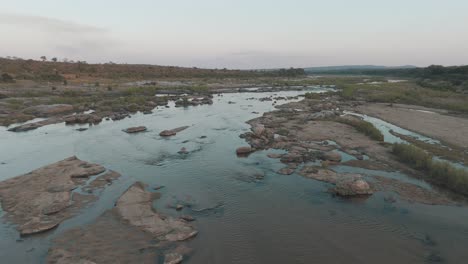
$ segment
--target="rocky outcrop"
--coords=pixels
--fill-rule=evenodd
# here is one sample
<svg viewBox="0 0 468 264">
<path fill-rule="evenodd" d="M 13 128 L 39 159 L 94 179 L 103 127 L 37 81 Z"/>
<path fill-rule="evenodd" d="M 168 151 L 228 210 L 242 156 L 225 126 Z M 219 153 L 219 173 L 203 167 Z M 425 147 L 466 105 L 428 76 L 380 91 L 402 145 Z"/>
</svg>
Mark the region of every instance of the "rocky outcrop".
<svg viewBox="0 0 468 264">
<path fill-rule="evenodd" d="M 144 126 L 139 126 L 135 127 L 131 127 L 124 130 L 123 131 L 130 134 L 133 133 L 137 133 L 147 131 L 147 128 Z"/>
<path fill-rule="evenodd" d="M 164 137 L 173 136 L 177 134 L 177 133 L 182 131 L 188 128 L 190 126 L 184 126 L 176 128 L 169 130 L 165 130 L 161 132 L 160 133 L 159 135 Z"/>
<path fill-rule="evenodd" d="M 27 108 L 23 110 L 23 113 L 33 115 L 39 117 L 47 117 L 61 114 L 65 114 L 73 112 L 74 108 L 72 105 L 66 104 L 53 104 L 51 105 L 38 105 L 30 107 Z"/>
<path fill-rule="evenodd" d="M 333 184 L 336 186 L 329 190 L 333 193 L 342 196 L 369 195 L 373 193 L 371 187 L 368 182 L 365 181 L 361 175 L 357 174 L 336 173 L 336 172 L 326 169 L 322 169 L 314 167 L 308 166 L 304 166 L 298 174 L 308 178 L 309 178 Z"/>
<path fill-rule="evenodd" d="M 80 124 L 97 124 L 101 122 L 103 118 L 95 114 L 75 114 L 77 115 L 73 115 L 67 116 L 64 118 L 64 120 L 67 125 Z"/>
<path fill-rule="evenodd" d="M 55 227 L 64 220 L 69 217 L 79 208 L 83 205 L 82 201 L 85 197 L 71 191 L 83 183 L 83 179 L 105 172 L 105 168 L 100 165 L 82 161 L 75 157 L 71 157 L 22 175 L 0 182 L 0 199 L 8 220 L 16 224 L 17 228 L 21 235 L 28 235 L 46 231 Z"/>
<path fill-rule="evenodd" d="M 164 260 L 164 263 L 180 263 L 186 255 L 190 254 L 191 249 L 184 246 L 180 242 L 196 236 L 197 232 L 188 222 L 195 219 L 186 216 L 182 219 L 177 219 L 163 215 L 154 210 L 152 205 L 154 200 L 158 198 L 158 194 L 147 191 L 147 186 L 138 182 L 129 187 L 116 202 L 116 206 L 98 217 L 95 222 L 89 225 L 68 230 L 55 239 L 47 257 L 47 263 L 82 263 L 78 261 L 86 260 L 90 263 L 113 264 L 117 260 L 121 263 L 154 263 L 158 259 Z"/>
</svg>

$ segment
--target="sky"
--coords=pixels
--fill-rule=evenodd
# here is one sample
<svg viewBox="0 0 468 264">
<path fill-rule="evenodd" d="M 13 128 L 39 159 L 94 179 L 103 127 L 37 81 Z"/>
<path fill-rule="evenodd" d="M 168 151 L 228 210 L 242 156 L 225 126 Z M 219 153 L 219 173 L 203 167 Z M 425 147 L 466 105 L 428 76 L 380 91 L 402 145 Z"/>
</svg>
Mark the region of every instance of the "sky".
<svg viewBox="0 0 468 264">
<path fill-rule="evenodd" d="M 15 56 L 28 59 L 37 59 L 41 56 L 63 58 L 98 63 L 106 62 L 151 64 L 211 68 L 245 69 L 345 65 L 408 65 L 425 66 L 433 64 L 450 65 L 468 64 L 468 0 L 460 0 L 287 0 L 129 0 L 0 0 L 0 57 Z"/>
</svg>

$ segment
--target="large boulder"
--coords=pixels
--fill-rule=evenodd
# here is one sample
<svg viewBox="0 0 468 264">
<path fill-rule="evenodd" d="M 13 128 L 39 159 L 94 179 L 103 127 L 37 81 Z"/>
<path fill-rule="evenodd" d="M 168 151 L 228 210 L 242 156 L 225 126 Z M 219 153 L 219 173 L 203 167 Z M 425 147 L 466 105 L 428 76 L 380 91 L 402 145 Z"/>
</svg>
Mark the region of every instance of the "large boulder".
<svg viewBox="0 0 468 264">
<path fill-rule="evenodd" d="M 340 162 L 342 158 L 340 153 L 339 153 L 335 151 L 331 151 L 323 153 L 322 158 L 323 160 L 335 162 Z"/>
<path fill-rule="evenodd" d="M 370 186 L 364 179 L 360 178 L 350 178 L 346 179 L 343 179 L 337 182 L 335 187 L 330 190 L 337 195 L 344 196 L 368 195 L 369 195 L 373 193 L 373 192 Z"/>
<path fill-rule="evenodd" d="M 240 147 L 236 149 L 236 154 L 239 155 L 245 155 L 250 153 L 254 151 L 250 146 L 242 146 L 244 147 Z"/>
</svg>

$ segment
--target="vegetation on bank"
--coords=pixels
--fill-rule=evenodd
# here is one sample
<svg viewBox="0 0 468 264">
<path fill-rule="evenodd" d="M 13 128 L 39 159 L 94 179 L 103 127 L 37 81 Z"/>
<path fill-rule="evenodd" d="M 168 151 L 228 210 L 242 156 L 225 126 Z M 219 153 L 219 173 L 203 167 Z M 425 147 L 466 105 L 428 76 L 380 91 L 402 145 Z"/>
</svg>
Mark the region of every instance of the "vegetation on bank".
<svg viewBox="0 0 468 264">
<path fill-rule="evenodd" d="M 371 123 L 363 120 L 355 119 L 351 119 L 339 117 L 335 121 L 349 125 L 353 127 L 360 132 L 373 139 L 377 141 L 384 141 L 384 137 L 382 133 Z"/>
<path fill-rule="evenodd" d="M 423 68 L 415 68 L 375 69 L 346 69 L 322 72 L 316 72 L 319 74 L 350 75 L 386 76 L 416 79 L 415 80 L 420 86 L 437 90 L 454 91 L 468 91 L 468 66 L 452 66 L 446 67 L 439 65 L 433 65 Z"/>
<path fill-rule="evenodd" d="M 401 134 L 391 130 L 390 133 L 410 143 L 415 146 L 420 148 L 438 157 L 448 160 L 461 163 L 462 164 L 468 165 L 468 159 L 466 159 L 467 153 L 466 155 L 463 148 L 457 146 L 449 145 L 448 147 L 446 142 L 444 145 L 437 144 L 433 144 L 420 140 L 419 140 L 414 137 L 406 135 Z"/>
<path fill-rule="evenodd" d="M 163 78 L 239 78 L 262 77 L 296 77 L 305 75 L 304 69 L 299 68 L 295 68 L 271 70 L 240 70 L 218 69 L 205 69 L 194 67 L 182 67 L 135 64 L 118 64 L 114 63 L 94 64 L 89 64 L 84 61 L 68 61 L 60 62 L 56 60 L 48 61 L 42 58 L 42 61 L 18 59 L 10 59 L 0 58 L 0 73 L 6 73 L 18 80 L 28 80 L 58 82 L 62 82 L 67 78 L 75 79 L 86 78 L 123 79 L 140 79 Z"/>
<path fill-rule="evenodd" d="M 371 102 L 394 103 L 410 104 L 428 107 L 445 109 L 457 112 L 468 113 L 468 95 L 450 91 L 444 91 L 425 88 L 412 81 L 406 81 L 408 82 L 388 83 L 389 82 L 373 83 L 343 84 L 337 87 L 341 89 L 340 94 L 344 99 L 351 100 L 363 100 Z"/>
<path fill-rule="evenodd" d="M 426 180 L 436 185 L 441 186 L 460 194 L 468 195 L 468 170 L 460 169 L 445 161 L 434 160 L 432 155 L 429 154 L 423 150 L 413 145 L 399 143 L 401 144 L 393 144 L 392 153 L 402 162 L 407 164 L 417 170 L 423 172 Z"/>
</svg>

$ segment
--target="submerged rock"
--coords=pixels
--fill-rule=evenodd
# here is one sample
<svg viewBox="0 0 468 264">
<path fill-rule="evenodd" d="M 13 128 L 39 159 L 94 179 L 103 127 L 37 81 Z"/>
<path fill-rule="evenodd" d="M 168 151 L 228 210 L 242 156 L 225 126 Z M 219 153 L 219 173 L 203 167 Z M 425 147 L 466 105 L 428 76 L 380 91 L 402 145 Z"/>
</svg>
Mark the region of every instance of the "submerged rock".
<svg viewBox="0 0 468 264">
<path fill-rule="evenodd" d="M 131 133 L 135 133 L 147 131 L 147 128 L 144 126 L 140 126 L 136 127 L 131 127 L 124 130 L 123 131 L 130 134 Z"/>
<path fill-rule="evenodd" d="M 268 155 L 267 153 L 267 157 L 274 159 L 278 159 L 282 157 L 284 154 L 269 153 Z"/>
<path fill-rule="evenodd" d="M 290 167 L 287 167 L 283 168 L 277 171 L 277 173 L 285 175 L 290 175 L 294 173 L 295 172 L 295 168 Z"/>
<path fill-rule="evenodd" d="M 75 157 L 72 157 L 38 169 L 23 175 L 19 176 L 0 182 L 0 199 L 8 220 L 16 224 L 17 228 L 21 235 L 28 235 L 46 231 L 55 227 L 72 215 L 74 211 L 83 205 L 78 198 L 84 198 L 76 194 L 72 196 L 72 191 L 82 183 L 81 179 L 104 172 L 105 168 L 97 164 L 93 164 L 82 161 Z"/>
<path fill-rule="evenodd" d="M 184 147 L 183 147 L 177 152 L 180 154 L 189 154 L 189 150 L 188 152 L 187 149 Z"/>
<path fill-rule="evenodd" d="M 190 126 L 181 126 L 183 127 L 179 127 L 174 129 L 169 130 L 165 130 L 161 132 L 160 133 L 159 135 L 164 137 L 173 136 L 177 134 L 177 133 L 182 131 L 188 128 Z"/>
</svg>

